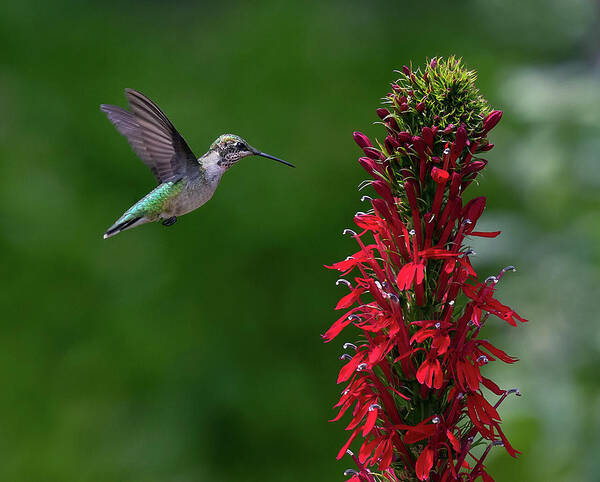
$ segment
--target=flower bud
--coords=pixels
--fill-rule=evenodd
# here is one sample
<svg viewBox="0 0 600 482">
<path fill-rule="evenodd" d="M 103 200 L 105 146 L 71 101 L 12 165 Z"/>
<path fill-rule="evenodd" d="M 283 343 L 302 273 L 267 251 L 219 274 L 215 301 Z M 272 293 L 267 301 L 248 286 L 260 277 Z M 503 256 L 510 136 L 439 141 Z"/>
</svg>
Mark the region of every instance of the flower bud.
<svg viewBox="0 0 600 482">
<path fill-rule="evenodd" d="M 358 146 L 364 149 L 366 147 L 372 147 L 372 144 L 368 137 L 362 133 L 357 131 L 356 130 L 353 134 L 354 140 Z"/>
<path fill-rule="evenodd" d="M 491 144 L 487 144 L 480 146 L 477 150 L 477 152 L 486 152 L 490 150 L 494 147 L 494 144 L 493 144 L 489 143 Z"/>
<path fill-rule="evenodd" d="M 380 119 L 383 120 L 389 115 L 389 111 L 385 108 L 378 108 L 376 111 L 377 114 Z"/>
<path fill-rule="evenodd" d="M 425 149 L 425 145 L 422 138 L 418 136 L 416 136 L 412 137 L 412 143 L 415 150 L 419 155 L 419 156 L 423 156 L 424 154 Z"/>
<path fill-rule="evenodd" d="M 462 125 L 457 129 L 456 138 L 454 144 L 454 151 L 456 155 L 459 155 L 465 147 L 467 140 L 467 134 L 464 125 Z"/>
<path fill-rule="evenodd" d="M 434 131 L 429 127 L 423 127 L 421 133 L 423 138 L 425 142 L 429 147 L 433 147 L 434 137 Z"/>
<path fill-rule="evenodd" d="M 381 160 L 385 159 L 385 156 L 377 149 L 373 147 L 364 147 L 362 151 L 366 154 L 365 155 L 374 160 L 381 159 Z"/>
<path fill-rule="evenodd" d="M 502 116 L 502 111 L 496 110 L 494 110 L 486 117 L 483 123 L 483 132 L 486 133 L 490 131 L 500 120 Z"/>
<path fill-rule="evenodd" d="M 420 113 L 424 112 L 425 108 L 425 104 L 423 102 L 419 102 L 415 107 L 416 110 Z"/>
<path fill-rule="evenodd" d="M 401 131 L 403 132 L 399 132 L 397 136 L 399 142 L 403 143 L 411 141 L 412 137 L 410 133 L 406 131 Z"/>
</svg>

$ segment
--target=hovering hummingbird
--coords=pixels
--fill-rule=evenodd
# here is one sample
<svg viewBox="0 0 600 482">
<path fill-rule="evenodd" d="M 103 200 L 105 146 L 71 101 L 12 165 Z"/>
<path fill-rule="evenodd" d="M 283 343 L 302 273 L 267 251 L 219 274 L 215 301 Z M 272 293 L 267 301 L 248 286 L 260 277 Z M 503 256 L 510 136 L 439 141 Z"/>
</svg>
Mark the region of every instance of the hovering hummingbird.
<svg viewBox="0 0 600 482">
<path fill-rule="evenodd" d="M 137 155 L 151 170 L 159 185 L 125 212 L 104 234 L 104 239 L 108 238 L 128 229 L 150 222 L 162 220 L 162 225 L 171 226 L 176 222 L 177 217 L 197 209 L 211 199 L 225 171 L 241 159 L 248 156 L 260 156 L 278 161 L 291 167 L 296 167 L 283 160 L 257 150 L 240 137 L 232 134 L 224 134 L 217 138 L 202 157 L 197 158 L 182 137 L 159 107 L 143 94 L 132 89 L 124 89 L 131 111 L 112 105 L 101 104 L 101 109 L 120 133 L 124 135 Z"/>
</svg>

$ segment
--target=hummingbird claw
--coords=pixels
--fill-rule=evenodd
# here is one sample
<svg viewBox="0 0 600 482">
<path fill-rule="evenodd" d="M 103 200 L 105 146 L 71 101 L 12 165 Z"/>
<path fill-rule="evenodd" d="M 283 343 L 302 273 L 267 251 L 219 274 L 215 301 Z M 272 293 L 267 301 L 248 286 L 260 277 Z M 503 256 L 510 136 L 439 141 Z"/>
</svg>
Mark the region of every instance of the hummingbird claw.
<svg viewBox="0 0 600 482">
<path fill-rule="evenodd" d="M 175 216 L 168 218 L 163 221 L 162 222 L 163 225 L 169 227 L 167 226 L 172 226 L 177 221 L 177 217 Z"/>
</svg>

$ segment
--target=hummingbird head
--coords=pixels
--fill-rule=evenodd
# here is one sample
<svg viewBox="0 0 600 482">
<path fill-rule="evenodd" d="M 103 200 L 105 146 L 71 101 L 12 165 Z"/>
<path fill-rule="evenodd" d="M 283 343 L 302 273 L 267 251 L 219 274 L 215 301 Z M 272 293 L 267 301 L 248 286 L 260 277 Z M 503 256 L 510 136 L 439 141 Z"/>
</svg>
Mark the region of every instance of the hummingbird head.
<svg viewBox="0 0 600 482">
<path fill-rule="evenodd" d="M 218 162 L 219 165 L 227 169 L 244 157 L 255 155 L 275 160 L 291 167 L 296 167 L 287 162 L 258 150 L 249 145 L 247 141 L 237 135 L 229 134 L 224 134 L 215 140 L 211 146 L 210 149 L 218 152 L 220 159 Z"/>
</svg>

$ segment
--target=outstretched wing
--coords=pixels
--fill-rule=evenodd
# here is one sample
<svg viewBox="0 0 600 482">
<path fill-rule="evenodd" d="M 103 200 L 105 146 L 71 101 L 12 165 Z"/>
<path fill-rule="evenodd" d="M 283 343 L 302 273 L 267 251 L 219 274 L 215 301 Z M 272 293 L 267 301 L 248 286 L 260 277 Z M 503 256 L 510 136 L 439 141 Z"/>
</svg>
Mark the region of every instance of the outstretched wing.
<svg viewBox="0 0 600 482">
<path fill-rule="evenodd" d="M 200 166 L 195 156 L 183 138 L 159 107 L 144 95 L 132 89 L 125 89 L 125 93 L 128 100 L 131 112 L 116 106 L 103 104 L 100 109 L 105 112 L 118 131 L 126 137 L 136 154 L 149 168 L 159 183 L 176 180 L 180 178 L 192 169 L 197 170 Z"/>
</svg>

